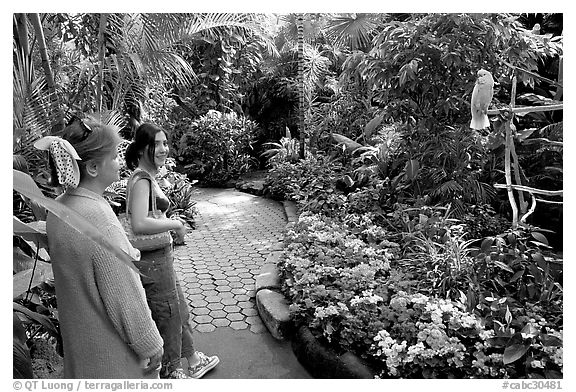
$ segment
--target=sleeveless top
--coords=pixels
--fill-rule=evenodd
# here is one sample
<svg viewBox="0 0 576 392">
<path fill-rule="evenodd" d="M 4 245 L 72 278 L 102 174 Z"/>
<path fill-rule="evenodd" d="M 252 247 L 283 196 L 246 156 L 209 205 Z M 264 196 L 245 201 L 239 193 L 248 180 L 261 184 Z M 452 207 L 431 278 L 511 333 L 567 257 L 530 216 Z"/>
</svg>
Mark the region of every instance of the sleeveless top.
<svg viewBox="0 0 576 392">
<path fill-rule="evenodd" d="M 133 187 L 136 182 L 141 179 L 146 179 L 150 181 L 149 206 L 149 211 L 152 211 L 152 207 L 153 205 L 152 200 L 153 194 L 156 198 L 156 208 L 164 213 L 169 209 L 170 203 L 168 197 L 164 194 L 156 180 L 147 172 L 141 169 L 136 168 L 128 180 L 127 187 Z M 127 208 L 128 211 L 128 205 Z"/>
</svg>

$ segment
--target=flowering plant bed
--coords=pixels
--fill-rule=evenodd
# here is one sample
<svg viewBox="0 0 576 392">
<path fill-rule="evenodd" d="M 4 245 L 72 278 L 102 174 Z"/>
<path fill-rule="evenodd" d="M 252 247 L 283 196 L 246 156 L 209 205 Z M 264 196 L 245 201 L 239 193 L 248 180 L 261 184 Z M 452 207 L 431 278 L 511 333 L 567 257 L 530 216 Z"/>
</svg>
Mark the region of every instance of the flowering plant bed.
<svg viewBox="0 0 576 392">
<path fill-rule="evenodd" d="M 398 262 L 402 246 L 387 239 L 398 237 L 371 222 L 370 215 L 347 215 L 339 218 L 304 212 L 297 222 L 287 225 L 285 254 L 279 265 L 283 280 L 283 291 L 291 303 L 290 310 L 296 325 L 306 325 L 318 340 L 337 353 L 351 352 L 363 359 L 383 378 L 519 378 L 523 377 L 562 378 L 562 331 L 540 316 L 543 312 L 536 306 L 527 305 L 523 312 L 516 312 L 513 318 L 509 308 L 505 316 L 506 324 L 500 326 L 498 322 L 487 322 L 486 310 L 479 305 L 480 312 L 468 312 L 465 295 L 460 301 L 440 298 L 419 292 L 414 276 L 403 270 Z M 494 312 L 508 300 L 504 298 L 492 299 Z"/>
</svg>

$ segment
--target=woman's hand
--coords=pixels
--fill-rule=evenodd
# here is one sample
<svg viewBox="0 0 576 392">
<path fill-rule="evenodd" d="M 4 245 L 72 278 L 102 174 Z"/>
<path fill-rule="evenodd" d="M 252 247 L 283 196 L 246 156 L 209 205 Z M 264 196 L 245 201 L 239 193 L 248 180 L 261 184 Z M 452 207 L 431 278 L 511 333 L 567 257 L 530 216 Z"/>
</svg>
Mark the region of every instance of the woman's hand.
<svg viewBox="0 0 576 392">
<path fill-rule="evenodd" d="M 144 369 L 144 374 L 147 375 L 160 370 L 161 366 L 161 362 L 163 354 L 163 350 L 161 347 L 158 352 L 148 359 L 148 363 Z"/>
<path fill-rule="evenodd" d="M 176 235 L 175 244 L 176 245 L 183 245 L 185 242 L 186 228 L 186 224 L 184 220 L 178 217 L 174 217 L 170 219 L 172 219 L 179 223 L 174 231 Z"/>
</svg>

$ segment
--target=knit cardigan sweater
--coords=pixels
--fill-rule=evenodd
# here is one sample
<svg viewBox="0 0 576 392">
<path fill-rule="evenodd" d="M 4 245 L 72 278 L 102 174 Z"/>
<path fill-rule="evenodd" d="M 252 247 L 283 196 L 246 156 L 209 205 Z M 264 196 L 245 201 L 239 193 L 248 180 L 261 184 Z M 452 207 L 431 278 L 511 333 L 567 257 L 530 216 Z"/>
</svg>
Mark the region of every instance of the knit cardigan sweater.
<svg viewBox="0 0 576 392">
<path fill-rule="evenodd" d="M 64 378 L 143 378 L 145 360 L 162 349 L 163 341 L 152 318 L 138 274 L 131 269 L 111 253 L 65 223 L 53 214 L 47 216 L 47 234 L 54 275 L 64 354 Z M 131 246 L 116 215 L 103 197 L 89 190 L 79 187 L 58 197 L 58 201 L 76 211 L 101 230 L 104 236 L 120 246 L 131 255 L 139 257 L 139 252 Z"/>
</svg>

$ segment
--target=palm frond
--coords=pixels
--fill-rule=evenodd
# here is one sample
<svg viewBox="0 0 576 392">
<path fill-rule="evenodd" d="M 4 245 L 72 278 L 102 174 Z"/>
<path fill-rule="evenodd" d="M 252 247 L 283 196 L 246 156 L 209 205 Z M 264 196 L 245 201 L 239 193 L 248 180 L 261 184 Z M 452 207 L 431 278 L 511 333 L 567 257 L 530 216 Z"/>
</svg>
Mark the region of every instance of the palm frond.
<svg viewBox="0 0 576 392">
<path fill-rule="evenodd" d="M 53 113 L 56 113 L 58 106 L 57 100 L 55 94 L 48 92 L 45 78 L 43 76 L 35 77 L 32 71 L 31 59 L 25 59 L 20 51 L 16 47 L 14 51 L 16 60 L 13 70 L 13 124 L 14 130 L 18 129 L 22 129 L 27 131 L 38 137 L 49 133 L 51 129 Z"/>
<path fill-rule="evenodd" d="M 443 183 L 438 186 L 431 192 L 432 196 L 445 198 L 449 198 L 454 195 L 462 194 L 463 188 L 459 183 L 454 180 L 450 180 Z"/>
<path fill-rule="evenodd" d="M 561 121 L 556 123 L 550 124 L 542 128 L 538 131 L 540 135 L 546 136 L 552 140 L 558 141 L 562 141 L 563 139 L 563 121 Z"/>
<path fill-rule="evenodd" d="M 353 50 L 365 48 L 370 45 L 373 33 L 378 25 L 375 20 L 374 14 L 357 14 L 353 13 L 351 14 L 339 15 L 329 19 L 327 23 L 328 27 L 323 32 L 333 45 L 337 47 L 348 47 Z"/>
</svg>

